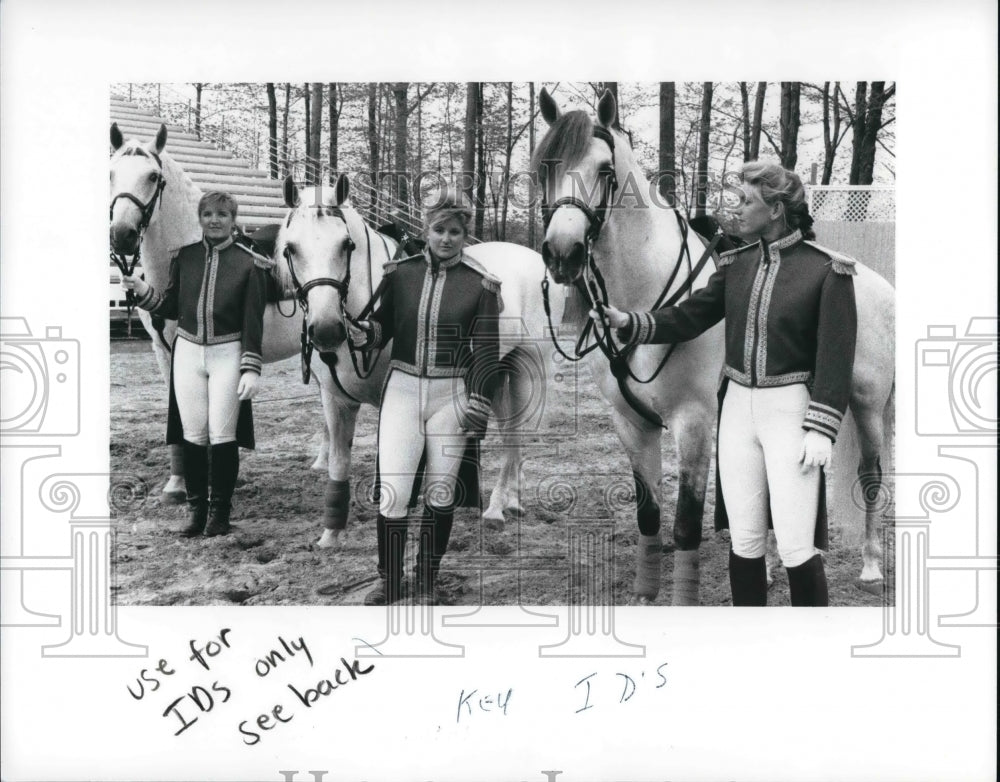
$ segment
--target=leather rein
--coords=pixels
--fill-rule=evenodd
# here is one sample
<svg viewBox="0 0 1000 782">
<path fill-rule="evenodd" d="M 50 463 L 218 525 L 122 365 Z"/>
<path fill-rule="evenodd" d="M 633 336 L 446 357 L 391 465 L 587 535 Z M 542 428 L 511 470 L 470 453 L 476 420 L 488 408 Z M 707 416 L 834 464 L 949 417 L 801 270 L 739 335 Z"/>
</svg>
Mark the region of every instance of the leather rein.
<svg viewBox="0 0 1000 782">
<path fill-rule="evenodd" d="M 592 251 L 608 218 L 618 185 L 616 170 L 614 137 L 606 128 L 594 125 L 593 136 L 608 144 L 612 154 L 611 168 L 597 208 L 592 210 L 589 205 L 574 196 L 566 196 L 549 205 L 543 200 L 542 206 L 543 224 L 546 231 L 556 210 L 564 206 L 572 206 L 583 212 L 589 222 L 585 237 L 585 258 L 583 271 L 573 284 L 584 294 L 598 313 L 603 325 L 603 333 L 598 333 L 593 320 L 588 317 L 577 339 L 572 355 L 566 354 L 558 343 L 552 323 L 547 269 L 541 282 L 543 301 L 552 341 L 557 351 L 568 361 L 577 362 L 596 349 L 600 349 L 608 361 L 610 370 L 624 399 L 637 414 L 656 427 L 667 428 L 660 416 L 634 394 L 627 384 L 629 379 L 638 384 L 649 384 L 659 376 L 676 348 L 676 344 L 669 345 L 661 361 L 649 377 L 641 379 L 632 370 L 630 360 L 638 345 L 619 346 L 615 342 L 604 309 L 609 304 L 606 283 Z M 711 257 L 723 235 L 720 228 L 714 235 L 697 263 L 693 264 L 688 246 L 689 226 L 675 206 L 673 210 L 681 235 L 680 249 L 671 273 L 651 309 L 673 306 L 687 294 Z M 687 266 L 688 274 L 678 289 L 668 296 L 683 263 Z M 594 342 L 587 344 L 593 331 Z"/>
</svg>

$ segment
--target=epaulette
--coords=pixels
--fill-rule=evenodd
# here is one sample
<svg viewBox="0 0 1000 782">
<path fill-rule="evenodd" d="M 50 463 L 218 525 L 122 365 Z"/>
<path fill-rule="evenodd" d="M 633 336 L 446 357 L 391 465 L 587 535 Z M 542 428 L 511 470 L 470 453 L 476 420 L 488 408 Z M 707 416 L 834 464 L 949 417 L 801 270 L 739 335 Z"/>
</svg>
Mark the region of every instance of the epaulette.
<svg viewBox="0 0 1000 782">
<path fill-rule="evenodd" d="M 717 264 L 719 268 L 729 265 L 734 262 L 739 253 L 746 251 L 753 248 L 759 248 L 759 244 L 753 243 L 725 251 L 719 255 L 719 260 Z"/>
<path fill-rule="evenodd" d="M 809 240 L 805 240 L 804 243 L 824 254 L 830 259 L 829 263 L 835 273 L 850 276 L 857 275 L 856 260 L 850 257 L 837 252 Z"/>
<path fill-rule="evenodd" d="M 418 260 L 423 260 L 424 256 L 421 254 L 416 254 L 408 257 L 387 261 L 383 266 L 383 270 L 385 274 L 389 274 L 395 271 L 399 265 L 411 261 Z"/>
<path fill-rule="evenodd" d="M 502 281 L 497 277 L 491 273 L 478 261 L 464 252 L 461 259 L 464 264 L 478 273 L 482 278 L 483 287 L 499 296 L 501 287 Z"/>
<path fill-rule="evenodd" d="M 274 268 L 275 262 L 271 259 L 255 251 L 245 244 L 241 242 L 233 241 L 233 246 L 243 251 L 251 257 L 255 266 L 264 270 L 269 271 Z"/>
</svg>

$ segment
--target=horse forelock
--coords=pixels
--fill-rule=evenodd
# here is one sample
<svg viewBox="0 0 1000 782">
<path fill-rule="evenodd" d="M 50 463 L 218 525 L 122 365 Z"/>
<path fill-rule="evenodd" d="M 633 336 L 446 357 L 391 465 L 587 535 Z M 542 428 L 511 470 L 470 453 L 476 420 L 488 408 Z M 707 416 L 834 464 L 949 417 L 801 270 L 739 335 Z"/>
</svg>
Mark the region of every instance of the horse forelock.
<svg viewBox="0 0 1000 782">
<path fill-rule="evenodd" d="M 578 164 L 588 153 L 593 136 L 593 121 L 585 111 L 576 110 L 560 116 L 550 127 L 548 132 L 539 143 L 532 158 L 532 169 L 537 172 L 543 181 L 545 174 L 543 163 L 557 161 L 562 162 L 567 169 Z"/>
</svg>

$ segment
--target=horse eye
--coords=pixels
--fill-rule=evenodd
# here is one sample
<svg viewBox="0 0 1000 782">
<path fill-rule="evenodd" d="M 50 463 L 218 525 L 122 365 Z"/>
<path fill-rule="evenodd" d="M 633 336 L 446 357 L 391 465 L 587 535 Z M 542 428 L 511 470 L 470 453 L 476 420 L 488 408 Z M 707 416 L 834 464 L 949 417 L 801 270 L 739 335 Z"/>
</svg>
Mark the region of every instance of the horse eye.
<svg viewBox="0 0 1000 782">
<path fill-rule="evenodd" d="M 148 181 L 152 182 L 156 182 L 158 178 L 158 174 L 154 173 L 156 172 L 151 172 L 148 176 Z"/>
</svg>

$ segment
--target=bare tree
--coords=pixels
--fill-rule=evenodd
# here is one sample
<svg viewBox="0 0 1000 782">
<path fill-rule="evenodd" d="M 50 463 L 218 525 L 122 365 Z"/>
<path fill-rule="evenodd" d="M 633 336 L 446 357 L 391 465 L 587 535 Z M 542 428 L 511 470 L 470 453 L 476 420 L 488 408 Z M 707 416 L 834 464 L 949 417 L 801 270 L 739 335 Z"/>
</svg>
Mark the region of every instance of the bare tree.
<svg viewBox="0 0 1000 782">
<path fill-rule="evenodd" d="M 268 101 L 268 126 L 269 140 L 268 144 L 269 154 L 269 174 L 272 179 L 279 179 L 277 126 L 278 122 L 277 113 L 277 103 L 275 87 L 274 83 L 266 83 L 266 90 Z"/>
<path fill-rule="evenodd" d="M 759 158 L 760 142 L 762 130 L 763 112 L 765 100 L 767 83 L 762 81 L 757 83 L 753 118 L 750 130 L 749 160 L 756 160 Z"/>
<path fill-rule="evenodd" d="M 200 141 L 202 137 L 202 99 L 203 83 L 196 83 L 196 98 L 195 121 L 195 135 Z"/>
<path fill-rule="evenodd" d="M 797 145 L 800 122 L 800 100 L 801 84 L 797 82 L 781 82 L 780 137 L 781 144 L 779 156 L 783 167 L 790 170 L 794 170 L 797 162 Z"/>
<path fill-rule="evenodd" d="M 465 133 L 462 172 L 463 181 L 461 187 L 471 202 L 474 198 L 475 167 L 478 119 L 477 111 L 480 104 L 478 97 L 480 89 L 480 83 L 470 82 L 467 85 L 465 121 Z"/>
<path fill-rule="evenodd" d="M 408 214 L 409 197 L 406 174 L 407 170 L 408 147 L 407 128 L 408 109 L 407 105 L 409 82 L 394 82 L 391 87 L 394 100 L 394 151 L 395 163 L 393 175 L 395 180 L 395 198 L 398 206 Z"/>
<path fill-rule="evenodd" d="M 484 84 L 480 82 L 477 90 L 476 121 L 476 141 L 477 157 L 476 172 L 477 178 L 475 208 L 475 236 L 480 239 L 484 234 L 486 189 L 485 140 L 483 123 L 484 101 Z"/>
<path fill-rule="evenodd" d="M 328 157 L 329 175 L 329 185 L 335 186 L 339 164 L 338 158 L 339 152 L 339 120 L 342 108 L 343 94 L 336 83 L 328 83 L 329 107 L 329 121 L 330 131 Z"/>
<path fill-rule="evenodd" d="M 676 204 L 676 181 L 675 124 L 675 84 L 671 82 L 660 82 L 659 89 L 659 172 L 658 189 L 660 194 L 668 204 L 672 206 Z"/>
<path fill-rule="evenodd" d="M 324 83 L 312 83 L 310 91 L 310 115 L 307 156 L 307 183 L 317 185 L 321 183 L 321 155 L 320 151 L 321 141 Z"/>
<path fill-rule="evenodd" d="M 708 166 L 713 88 L 713 82 L 704 82 L 703 86 L 699 133 L 698 150 L 695 179 L 695 205 L 694 216 L 698 217 L 706 215 L 708 180 Z"/>
<path fill-rule="evenodd" d="M 283 175 L 287 176 L 290 172 L 288 150 L 289 120 L 290 108 L 290 83 L 284 83 L 284 89 L 285 97 L 283 115 L 282 148 L 282 161 Z"/>
<path fill-rule="evenodd" d="M 528 247 L 536 249 L 536 215 L 534 178 L 529 178 L 528 217 Z M 534 156 L 535 146 L 535 87 L 534 82 L 529 82 L 529 109 L 528 113 L 529 143 L 529 160 Z"/>
</svg>

